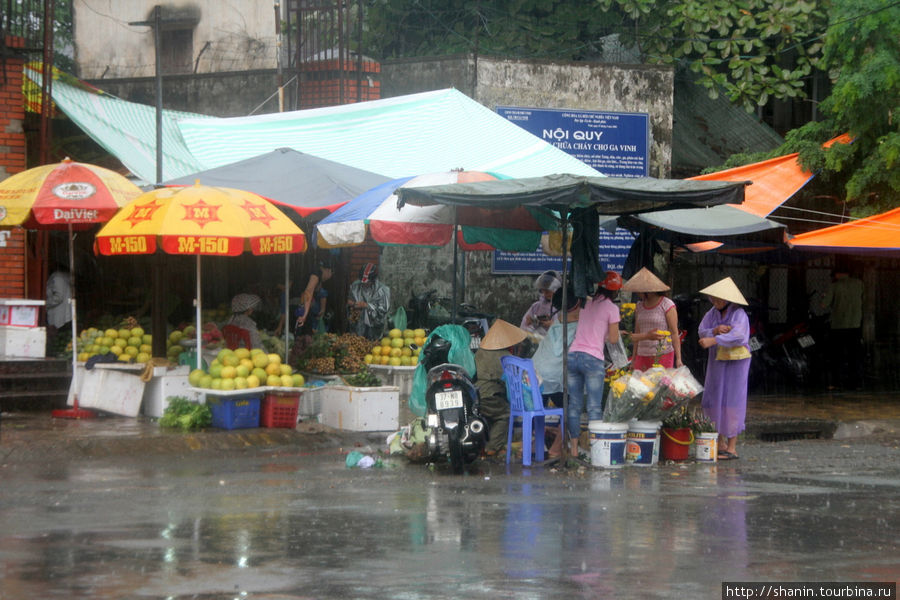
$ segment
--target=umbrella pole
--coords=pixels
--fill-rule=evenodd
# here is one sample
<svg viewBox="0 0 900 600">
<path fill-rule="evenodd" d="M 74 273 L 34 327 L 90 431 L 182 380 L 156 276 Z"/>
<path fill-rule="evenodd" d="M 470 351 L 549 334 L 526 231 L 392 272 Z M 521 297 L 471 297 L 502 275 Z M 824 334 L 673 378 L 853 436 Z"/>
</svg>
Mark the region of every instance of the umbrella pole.
<svg viewBox="0 0 900 600">
<path fill-rule="evenodd" d="M 452 295 L 451 323 L 456 324 L 457 316 L 458 298 L 457 300 L 458 288 L 458 243 L 457 239 L 458 221 L 458 213 L 455 207 L 454 210 L 454 221 L 452 234 L 453 240 L 453 272 Z"/>
<path fill-rule="evenodd" d="M 285 254 L 285 278 L 284 301 L 284 332 L 284 364 L 288 364 L 288 360 L 289 350 L 288 346 L 289 334 L 290 290 L 290 278 L 289 274 L 290 258 L 290 254 Z"/>
<path fill-rule="evenodd" d="M 74 242 L 71 222 L 68 226 L 70 294 L 69 302 L 70 306 L 72 345 L 72 373 L 73 405 L 72 409 L 58 409 L 51 412 L 53 418 L 71 418 L 76 419 L 97 417 L 97 414 L 93 411 L 80 408 L 78 396 L 79 389 L 78 384 L 77 355 L 77 317 L 74 270 Z"/>
<path fill-rule="evenodd" d="M 196 280 L 195 303 L 196 333 L 197 338 L 196 353 L 196 369 L 202 369 L 202 336 L 201 295 L 201 255 L 198 254 L 196 260 L 196 267 L 197 275 Z"/>
<path fill-rule="evenodd" d="M 563 408 L 563 419 L 566 419 L 568 412 L 568 305 L 567 297 L 568 289 L 567 281 L 568 277 L 567 263 L 568 257 L 568 210 L 565 209 L 561 238 L 562 246 L 562 263 L 561 272 L 562 276 L 561 313 L 563 317 L 563 359 L 562 364 Z M 569 449 L 568 440 L 563 438 L 560 451 L 561 464 L 564 468 L 567 463 L 567 458 Z M 575 440 L 578 436 L 576 432 L 569 431 L 570 438 L 575 434 Z"/>
</svg>

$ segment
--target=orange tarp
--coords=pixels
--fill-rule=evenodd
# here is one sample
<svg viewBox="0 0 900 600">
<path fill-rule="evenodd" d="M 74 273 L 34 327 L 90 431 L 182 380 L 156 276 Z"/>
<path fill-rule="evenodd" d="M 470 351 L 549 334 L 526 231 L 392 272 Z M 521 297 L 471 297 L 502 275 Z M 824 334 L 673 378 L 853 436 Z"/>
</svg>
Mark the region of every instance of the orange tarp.
<svg viewBox="0 0 900 600">
<path fill-rule="evenodd" d="M 866 252 L 891 251 L 900 251 L 900 207 L 881 214 L 836 225 L 797 235 L 788 242 L 793 247 L 841 252 L 854 251 Z"/>
<path fill-rule="evenodd" d="M 801 189 L 814 175 L 810 172 L 805 170 L 800 166 L 797 152 L 764 161 L 704 175 L 688 178 L 692 180 L 732 181 L 752 181 L 752 185 L 745 187 L 745 201 L 735 207 L 755 215 L 765 218 Z M 687 245 L 694 252 L 710 251 L 722 245 L 717 242 L 701 242 Z M 826 149 L 835 143 L 848 143 L 853 139 L 847 134 L 843 134 L 823 144 Z"/>
</svg>

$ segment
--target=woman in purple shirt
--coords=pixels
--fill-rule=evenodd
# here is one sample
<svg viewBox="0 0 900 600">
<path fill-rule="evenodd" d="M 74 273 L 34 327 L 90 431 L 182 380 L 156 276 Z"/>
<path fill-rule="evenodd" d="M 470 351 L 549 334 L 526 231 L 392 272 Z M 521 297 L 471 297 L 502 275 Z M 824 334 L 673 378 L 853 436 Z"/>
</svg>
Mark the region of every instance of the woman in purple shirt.
<svg viewBox="0 0 900 600">
<path fill-rule="evenodd" d="M 709 350 L 704 392 L 702 398 L 702 408 L 707 417 L 716 424 L 719 435 L 719 445 L 718 460 L 730 460 L 739 458 L 736 451 L 737 436 L 744 430 L 748 387 L 748 375 L 751 357 L 749 346 L 749 320 L 747 314 L 739 305 L 747 306 L 747 302 L 731 278 L 727 277 L 699 292 L 706 294 L 713 306 L 702 319 L 698 329 L 700 346 Z"/>
</svg>

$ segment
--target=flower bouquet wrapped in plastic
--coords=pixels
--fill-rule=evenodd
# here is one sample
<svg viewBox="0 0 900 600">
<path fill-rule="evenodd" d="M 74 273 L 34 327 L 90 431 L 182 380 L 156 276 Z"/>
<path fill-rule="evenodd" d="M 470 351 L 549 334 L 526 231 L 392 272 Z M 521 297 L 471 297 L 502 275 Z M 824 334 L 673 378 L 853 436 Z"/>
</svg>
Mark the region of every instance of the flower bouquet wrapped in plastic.
<svg viewBox="0 0 900 600">
<path fill-rule="evenodd" d="M 676 410 L 686 405 L 690 400 L 703 391 L 703 387 L 693 376 L 687 367 L 683 366 L 678 368 L 669 369 L 661 376 L 655 397 L 643 407 L 641 411 L 636 415 L 639 420 L 663 421 Z"/>
<path fill-rule="evenodd" d="M 656 394 L 658 385 L 652 378 L 639 371 L 635 371 L 627 375 L 624 375 L 610 382 L 610 388 L 603 414 L 603 421 L 608 422 L 626 422 L 635 417 Z"/>
</svg>

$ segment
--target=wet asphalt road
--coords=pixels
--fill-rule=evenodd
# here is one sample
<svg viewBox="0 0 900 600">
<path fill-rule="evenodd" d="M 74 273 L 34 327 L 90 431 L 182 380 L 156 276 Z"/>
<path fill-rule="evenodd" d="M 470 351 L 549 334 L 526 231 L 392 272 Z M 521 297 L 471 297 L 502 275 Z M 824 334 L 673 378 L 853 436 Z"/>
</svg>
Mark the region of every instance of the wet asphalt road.
<svg viewBox="0 0 900 600">
<path fill-rule="evenodd" d="M 303 452 L 298 449 L 252 450 L 237 455 L 139 456 L 0 465 L 0 595 L 1 599 L 244 598 L 286 599 L 307 598 L 720 598 L 722 581 L 897 581 L 900 577 L 900 451 L 896 437 L 847 440 L 807 440 L 776 443 L 750 442 L 741 446 L 741 460 L 716 465 L 693 463 L 616 470 L 528 468 L 480 463 L 463 476 L 391 459 L 385 469 L 346 469 L 340 449 Z"/>
</svg>

